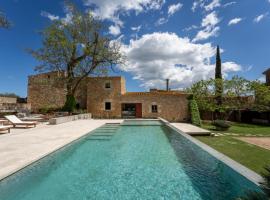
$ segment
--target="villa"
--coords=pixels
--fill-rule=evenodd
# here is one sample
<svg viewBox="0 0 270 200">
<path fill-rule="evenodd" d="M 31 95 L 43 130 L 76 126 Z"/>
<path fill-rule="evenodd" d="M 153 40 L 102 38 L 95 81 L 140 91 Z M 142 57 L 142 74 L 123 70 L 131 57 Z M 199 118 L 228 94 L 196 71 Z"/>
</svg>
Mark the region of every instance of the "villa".
<svg viewBox="0 0 270 200">
<path fill-rule="evenodd" d="M 161 117 L 171 121 L 187 121 L 189 117 L 188 108 L 188 102 L 187 98 L 189 94 L 181 91 L 170 91 L 168 80 L 166 90 L 151 89 L 149 92 L 127 92 L 124 77 L 88 77 L 79 87 L 75 96 L 78 103 L 77 107 L 87 110 L 95 118 L 156 118 Z M 44 108 L 59 108 L 64 105 L 66 93 L 64 84 L 58 84 L 57 81 L 60 74 L 56 72 L 52 72 L 29 76 L 28 83 L 28 103 L 30 103 L 32 111 L 38 111 Z"/>
</svg>

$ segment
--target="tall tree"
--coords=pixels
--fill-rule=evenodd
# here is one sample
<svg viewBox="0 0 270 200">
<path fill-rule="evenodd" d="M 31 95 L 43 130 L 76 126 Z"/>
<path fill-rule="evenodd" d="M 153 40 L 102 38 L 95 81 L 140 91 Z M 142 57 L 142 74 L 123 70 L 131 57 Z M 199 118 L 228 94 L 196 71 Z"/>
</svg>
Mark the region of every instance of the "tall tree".
<svg viewBox="0 0 270 200">
<path fill-rule="evenodd" d="M 54 71 L 65 72 L 64 82 L 65 82 L 67 93 L 66 97 L 65 110 L 72 112 L 75 106 L 75 93 L 80 83 L 93 73 L 102 72 L 119 63 L 122 61 L 122 56 L 120 52 L 120 47 L 117 43 L 112 41 L 109 37 L 104 34 L 104 26 L 88 12 L 86 13 L 79 10 L 72 4 L 66 2 L 66 7 L 69 12 L 70 19 L 69 21 L 61 19 L 53 21 L 51 25 L 41 32 L 43 39 L 42 44 L 44 46 L 37 50 L 30 50 L 30 52 L 37 60 L 41 62 L 40 66 L 36 67 L 36 70 L 41 71 Z"/>
<path fill-rule="evenodd" d="M 215 75 L 215 79 L 222 79 L 222 73 L 221 62 L 220 49 L 218 44 L 217 48 L 216 57 L 216 62 Z"/>
<path fill-rule="evenodd" d="M 4 13 L 0 11 L 0 28 L 9 28 L 11 25 L 10 21 L 9 21 Z"/>
<path fill-rule="evenodd" d="M 215 97 L 217 106 L 220 107 L 222 106 L 223 88 L 222 70 L 221 62 L 220 49 L 218 45 L 217 47 L 216 60 L 215 77 Z M 217 117 L 220 118 L 220 112 L 221 111 L 217 110 Z"/>
</svg>

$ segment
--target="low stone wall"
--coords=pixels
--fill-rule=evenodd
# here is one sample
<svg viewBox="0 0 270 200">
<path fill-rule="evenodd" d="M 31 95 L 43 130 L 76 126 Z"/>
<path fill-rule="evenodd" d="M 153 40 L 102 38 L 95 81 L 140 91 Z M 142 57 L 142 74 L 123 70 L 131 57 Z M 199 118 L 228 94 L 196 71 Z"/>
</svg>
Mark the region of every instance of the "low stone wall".
<svg viewBox="0 0 270 200">
<path fill-rule="evenodd" d="M 0 103 L 9 103 L 16 104 L 17 102 L 17 98 L 15 97 L 0 97 Z"/>
<path fill-rule="evenodd" d="M 31 104 L 27 103 L 0 103 L 0 113 L 3 112 L 1 113 L 8 112 L 22 112 L 26 113 L 30 112 L 31 108 Z"/>
<path fill-rule="evenodd" d="M 92 115 L 91 117 L 91 113 L 88 113 L 84 114 L 75 115 L 60 117 L 56 118 L 52 118 L 49 120 L 49 124 L 51 125 L 55 125 L 68 122 L 82 119 L 91 119 Z"/>
</svg>

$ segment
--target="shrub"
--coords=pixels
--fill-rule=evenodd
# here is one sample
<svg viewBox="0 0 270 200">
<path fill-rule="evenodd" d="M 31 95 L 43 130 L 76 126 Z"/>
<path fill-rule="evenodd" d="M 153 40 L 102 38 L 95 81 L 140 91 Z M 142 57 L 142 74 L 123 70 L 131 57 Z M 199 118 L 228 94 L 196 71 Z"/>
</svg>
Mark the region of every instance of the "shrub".
<svg viewBox="0 0 270 200">
<path fill-rule="evenodd" d="M 72 95 L 67 95 L 66 97 L 66 101 L 64 107 L 63 106 L 63 111 L 66 111 L 70 113 L 73 112 L 76 107 L 76 101 L 74 96 Z"/>
<path fill-rule="evenodd" d="M 191 115 L 191 120 L 192 124 L 196 125 L 197 126 L 201 126 L 201 123 L 200 114 L 196 100 L 192 97 L 194 96 L 192 95 L 188 97 L 189 103 L 189 107 Z"/>
<path fill-rule="evenodd" d="M 222 131 L 226 131 L 227 130 L 231 127 L 230 123 L 224 120 L 215 120 L 214 122 L 213 120 L 212 126 L 213 124 L 216 128 L 216 130 Z"/>
<path fill-rule="evenodd" d="M 53 112 L 61 110 L 61 108 L 53 107 L 46 106 L 48 107 L 44 107 L 39 109 L 39 113 L 44 114 L 53 113 Z"/>
</svg>

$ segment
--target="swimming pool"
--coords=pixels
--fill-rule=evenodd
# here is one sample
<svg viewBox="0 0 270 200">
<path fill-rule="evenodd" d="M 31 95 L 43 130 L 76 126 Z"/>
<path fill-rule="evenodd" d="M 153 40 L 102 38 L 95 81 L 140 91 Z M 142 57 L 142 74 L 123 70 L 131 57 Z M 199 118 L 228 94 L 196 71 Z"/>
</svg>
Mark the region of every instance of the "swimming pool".
<svg viewBox="0 0 270 200">
<path fill-rule="evenodd" d="M 223 200 L 233 199 L 241 195 L 248 190 L 259 190 L 256 185 L 221 162 L 180 134 L 176 132 L 159 121 L 136 121 L 128 120 L 121 125 L 109 124 L 93 131 L 87 135 L 12 175 L 0 182 L 0 199 L 11 200 L 35 200 L 44 199 L 48 200 L 103 199 L 181 199 L 185 200 L 218 199 Z"/>
</svg>

